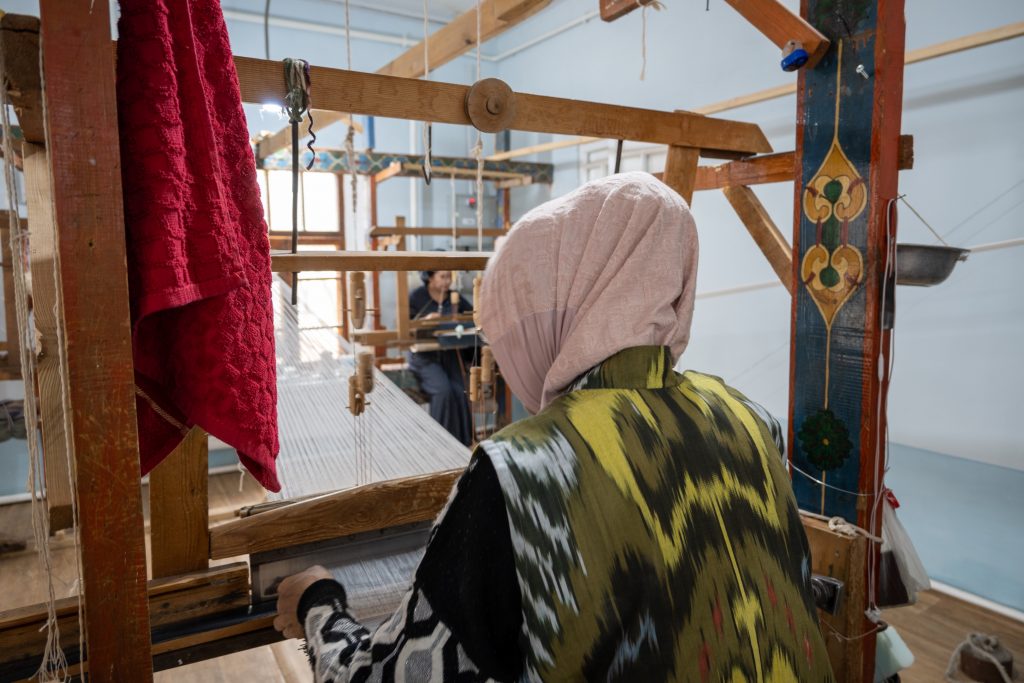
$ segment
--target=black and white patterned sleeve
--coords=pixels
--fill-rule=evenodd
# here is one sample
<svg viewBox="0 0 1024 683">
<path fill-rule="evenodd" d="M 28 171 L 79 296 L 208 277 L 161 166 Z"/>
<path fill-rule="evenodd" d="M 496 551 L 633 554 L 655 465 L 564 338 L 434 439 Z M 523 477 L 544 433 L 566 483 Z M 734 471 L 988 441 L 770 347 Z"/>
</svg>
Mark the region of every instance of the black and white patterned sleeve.
<svg viewBox="0 0 1024 683">
<path fill-rule="evenodd" d="M 518 640 L 521 623 L 520 599 L 504 505 L 496 474 L 487 458 L 474 458 L 434 529 L 412 586 L 395 613 L 371 633 L 348 612 L 344 587 L 330 579 L 321 580 L 308 587 L 300 600 L 298 616 L 306 632 L 307 648 L 317 683 L 453 680 L 465 681 L 518 680 L 522 669 Z"/>
<path fill-rule="evenodd" d="M 363 658 L 356 655 L 368 652 L 371 641 L 370 632 L 357 621 L 348 611 L 344 588 L 337 582 L 330 579 L 324 579 L 312 584 L 303 594 L 298 607 L 298 617 L 304 628 L 306 636 L 306 648 L 317 682 L 331 681 L 336 683 L 349 680 L 353 670 Z"/>
</svg>

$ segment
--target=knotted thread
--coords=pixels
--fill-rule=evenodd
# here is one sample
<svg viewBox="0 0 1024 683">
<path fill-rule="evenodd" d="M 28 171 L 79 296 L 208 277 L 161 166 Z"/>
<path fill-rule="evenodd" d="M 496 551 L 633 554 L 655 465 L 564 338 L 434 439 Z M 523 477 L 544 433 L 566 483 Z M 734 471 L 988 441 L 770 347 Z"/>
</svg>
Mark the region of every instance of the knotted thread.
<svg viewBox="0 0 1024 683">
<path fill-rule="evenodd" d="M 285 75 L 286 92 L 285 99 L 285 108 L 288 114 L 290 124 L 297 124 L 301 122 L 304 114 L 309 118 L 307 133 L 310 137 L 307 147 L 311 153 L 311 157 L 306 167 L 307 171 L 311 168 L 315 160 L 315 153 L 313 145 L 317 139 L 313 129 L 313 119 L 310 107 L 310 89 L 311 85 L 309 64 L 306 60 L 300 59 L 287 58 L 283 60 Z"/>
<path fill-rule="evenodd" d="M 968 651 L 977 658 L 983 658 L 989 660 L 996 668 L 1005 683 L 1012 683 L 1016 676 L 1012 679 L 995 655 L 1000 648 L 998 637 L 976 632 L 968 635 L 967 639 L 960 644 L 952 654 L 944 678 L 950 683 L 959 683 L 959 677 L 954 677 L 960 672 L 962 653 Z"/>
</svg>

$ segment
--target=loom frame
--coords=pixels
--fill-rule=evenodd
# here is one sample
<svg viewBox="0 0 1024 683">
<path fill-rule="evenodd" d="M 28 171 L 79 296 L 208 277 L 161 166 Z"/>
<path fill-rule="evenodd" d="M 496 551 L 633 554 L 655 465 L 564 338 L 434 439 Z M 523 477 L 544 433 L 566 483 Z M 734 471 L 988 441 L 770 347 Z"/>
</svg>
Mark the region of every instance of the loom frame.
<svg viewBox="0 0 1024 683">
<path fill-rule="evenodd" d="M 68 369 L 75 470 L 80 502 L 87 609 L 83 625 L 89 648 L 89 677 L 97 681 L 150 680 L 154 664 L 170 664 L 169 657 L 209 657 L 276 640 L 268 615 L 216 609 L 169 641 L 163 633 L 151 632 L 151 597 L 159 587 L 146 582 L 142 516 L 127 305 L 127 290 L 110 30 L 107 6 L 67 5 L 56 0 L 41 0 L 46 90 L 33 93 L 47 103 L 46 138 L 25 140 L 42 163 L 31 176 L 31 186 L 55 208 L 50 228 L 57 236 L 48 260 L 63 278 L 54 304 L 63 304 L 57 322 L 71 343 L 59 359 Z M 772 151 L 758 126 L 679 112 L 663 112 L 517 94 L 519 111 L 512 128 L 670 144 L 663 180 L 689 202 L 694 190 L 729 182 L 733 171 L 754 173 L 747 185 L 772 177 L 783 160 L 759 157 L 726 165 L 731 171 L 698 171 L 698 157 L 737 159 Z M 214 570 L 208 563 L 229 531 L 263 541 L 282 534 L 259 516 L 234 521 L 227 530 L 210 529 L 206 499 L 206 436 L 197 429 L 154 472 L 152 494 L 164 503 L 152 522 L 163 536 L 152 563 L 153 575 L 170 574 L 185 587 L 182 599 L 188 605 L 208 604 Z M 468 125 L 465 86 L 313 67 L 313 80 L 323 92 L 317 103 L 328 110 Z M 285 505 L 265 514 L 283 519 L 287 535 L 309 528 L 310 509 L 349 509 L 358 503 L 372 511 L 372 518 L 344 531 L 350 534 L 390 520 L 389 509 L 423 494 L 417 515 L 435 514 L 457 473 L 449 472 L 417 479 L 382 482 Z M 276 272 L 369 270 L 482 269 L 488 254 L 416 252 L 363 253 L 342 251 L 273 255 L 273 268 Z M 284 95 L 279 63 L 236 56 L 243 100 L 261 103 Z M 843 578 L 856 577 L 867 564 L 854 555 Z M 102 309 L 77 294 L 102 290 Z M 0 635 L 12 628 L 10 614 L 0 615 Z M 28 218 L 31 223 L 51 219 L 41 210 Z M 786 249 L 777 243 L 774 259 L 785 258 Z M 232 594 L 218 587 L 214 602 Z M 207 582 L 204 594 L 188 582 Z"/>
</svg>

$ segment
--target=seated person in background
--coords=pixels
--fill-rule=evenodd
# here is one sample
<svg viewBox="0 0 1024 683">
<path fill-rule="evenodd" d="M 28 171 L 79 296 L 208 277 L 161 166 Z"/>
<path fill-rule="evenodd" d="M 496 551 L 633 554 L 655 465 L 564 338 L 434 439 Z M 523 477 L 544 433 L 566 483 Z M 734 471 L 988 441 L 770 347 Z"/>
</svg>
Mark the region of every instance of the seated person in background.
<svg viewBox="0 0 1024 683">
<path fill-rule="evenodd" d="M 463 368 L 467 366 L 459 350 L 442 350 L 407 354 L 409 368 L 417 378 L 421 391 L 429 397 L 429 411 L 431 416 L 456 438 L 468 447 L 472 442 L 472 427 Z M 409 309 L 411 318 L 429 320 L 452 316 L 451 291 L 452 275 L 450 271 L 421 271 L 422 285 L 409 294 Z M 472 303 L 464 297 L 460 297 L 458 313 L 472 312 Z"/>
<path fill-rule="evenodd" d="M 525 215 L 487 266 L 480 295 L 480 321 L 508 384 L 534 416 L 512 424 L 479 445 L 436 524 L 402 606 L 371 634 L 347 609 L 346 591 L 321 567 L 285 579 L 280 586 L 276 627 L 288 637 L 305 637 L 317 681 L 545 681 L 830 683 L 834 680 L 812 597 L 808 543 L 774 432 L 775 421 L 715 376 L 674 369 L 688 342 L 694 304 L 698 245 L 695 224 L 683 199 L 648 173 L 623 173 L 594 181 Z"/>
</svg>

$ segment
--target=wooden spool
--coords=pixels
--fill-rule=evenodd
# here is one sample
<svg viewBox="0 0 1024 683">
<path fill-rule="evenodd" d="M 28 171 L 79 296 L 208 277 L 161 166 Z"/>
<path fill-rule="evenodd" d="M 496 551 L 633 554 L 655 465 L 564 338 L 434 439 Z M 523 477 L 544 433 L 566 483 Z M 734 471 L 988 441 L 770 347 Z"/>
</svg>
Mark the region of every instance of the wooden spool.
<svg viewBox="0 0 1024 683">
<path fill-rule="evenodd" d="M 995 664 L 984 653 L 979 651 L 979 646 L 972 643 L 961 651 L 961 669 L 964 674 L 973 680 L 983 683 L 1003 683 L 1003 678 Z M 1009 678 L 1013 680 L 1013 656 L 1007 649 L 1000 644 L 997 638 L 992 637 L 990 643 L 986 648 L 998 662 Z"/>
<path fill-rule="evenodd" d="M 472 367 L 470 370 L 470 378 L 469 395 L 471 402 L 477 402 L 482 398 L 481 385 L 481 367 Z"/>
<path fill-rule="evenodd" d="M 487 78 L 477 82 L 470 87 L 466 97 L 466 112 L 473 125 L 482 132 L 495 133 L 503 131 L 509 128 L 516 115 L 516 105 L 515 94 L 507 84 L 499 79 L 493 78 Z"/>
<path fill-rule="evenodd" d="M 494 366 L 493 353 L 489 346 L 484 346 L 481 351 L 480 370 L 481 368 L 481 381 L 485 384 L 490 384 L 494 379 Z"/>
<path fill-rule="evenodd" d="M 474 278 L 473 285 L 473 320 L 474 324 L 477 328 L 481 328 L 480 319 L 480 293 L 482 285 L 482 276 L 478 275 Z"/>
<path fill-rule="evenodd" d="M 375 360 L 373 352 L 367 350 L 359 352 L 357 359 L 357 381 L 361 391 L 364 396 L 372 392 L 374 387 L 374 377 L 373 373 Z"/>
<path fill-rule="evenodd" d="M 349 273 L 349 293 L 350 297 L 349 308 L 352 325 L 354 329 L 359 329 L 364 328 L 367 309 L 366 300 L 365 273 L 358 271 Z"/>
<path fill-rule="evenodd" d="M 354 374 L 349 377 L 349 404 L 348 408 L 353 415 L 358 416 L 364 412 L 366 403 L 364 395 L 359 386 L 358 374 Z"/>
<path fill-rule="evenodd" d="M 460 294 L 456 291 L 452 291 L 450 294 L 450 301 L 452 308 L 452 316 L 458 316 L 458 311 L 460 299 Z"/>
</svg>

